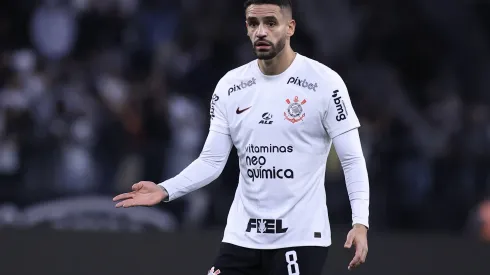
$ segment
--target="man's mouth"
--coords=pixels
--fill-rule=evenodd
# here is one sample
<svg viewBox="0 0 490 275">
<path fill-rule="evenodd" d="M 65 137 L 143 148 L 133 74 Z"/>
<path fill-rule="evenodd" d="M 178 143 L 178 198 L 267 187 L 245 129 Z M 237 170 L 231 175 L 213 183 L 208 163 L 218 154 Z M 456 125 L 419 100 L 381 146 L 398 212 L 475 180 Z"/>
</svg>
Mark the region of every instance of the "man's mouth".
<svg viewBox="0 0 490 275">
<path fill-rule="evenodd" d="M 264 41 L 260 41 L 255 43 L 255 48 L 259 50 L 264 49 L 269 49 L 271 46 L 271 44 Z"/>
</svg>

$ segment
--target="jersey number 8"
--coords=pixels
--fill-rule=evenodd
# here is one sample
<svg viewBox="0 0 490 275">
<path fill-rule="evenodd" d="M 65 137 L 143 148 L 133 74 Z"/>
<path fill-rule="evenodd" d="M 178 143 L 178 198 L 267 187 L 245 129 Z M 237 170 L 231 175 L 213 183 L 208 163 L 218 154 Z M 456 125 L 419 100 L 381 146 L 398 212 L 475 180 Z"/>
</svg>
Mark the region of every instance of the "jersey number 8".
<svg viewBox="0 0 490 275">
<path fill-rule="evenodd" d="M 297 255 L 296 251 L 293 250 L 291 251 L 286 252 L 285 256 L 286 258 L 288 273 L 288 275 L 300 275 L 299 266 L 297 262 Z"/>
</svg>

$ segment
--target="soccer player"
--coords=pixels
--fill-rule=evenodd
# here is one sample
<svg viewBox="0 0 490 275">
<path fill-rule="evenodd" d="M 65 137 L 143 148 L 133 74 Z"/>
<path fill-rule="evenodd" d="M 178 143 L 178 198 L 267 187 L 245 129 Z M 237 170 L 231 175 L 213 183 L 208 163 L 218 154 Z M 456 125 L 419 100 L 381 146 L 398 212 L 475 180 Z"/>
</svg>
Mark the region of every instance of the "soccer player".
<svg viewBox="0 0 490 275">
<path fill-rule="evenodd" d="M 230 71 L 219 80 L 210 103 L 210 129 L 200 156 L 178 175 L 159 184 L 145 181 L 134 184 L 131 192 L 115 196 L 116 207 L 150 206 L 165 201 L 171 201 L 210 183 L 218 177 L 223 170 L 233 145 L 237 148 L 240 170 L 237 190 L 230 210 L 219 254 L 208 274 L 236 275 L 240 274 L 317 275 L 322 271 L 331 242 L 331 236 L 324 183 L 327 157 L 333 143 L 343 168 L 352 211 L 352 228 L 348 233 L 344 248 L 356 247 L 355 257 L 348 265 L 349 270 L 358 266 L 365 261 L 368 249 L 367 238 L 369 207 L 369 190 L 368 175 L 357 128 L 361 126 L 352 105 L 346 86 L 340 76 L 330 68 L 292 50 L 290 40 L 295 31 L 296 24 L 292 17 L 292 8 L 290 0 L 249 0 L 245 2 L 246 27 L 257 59 Z"/>
</svg>

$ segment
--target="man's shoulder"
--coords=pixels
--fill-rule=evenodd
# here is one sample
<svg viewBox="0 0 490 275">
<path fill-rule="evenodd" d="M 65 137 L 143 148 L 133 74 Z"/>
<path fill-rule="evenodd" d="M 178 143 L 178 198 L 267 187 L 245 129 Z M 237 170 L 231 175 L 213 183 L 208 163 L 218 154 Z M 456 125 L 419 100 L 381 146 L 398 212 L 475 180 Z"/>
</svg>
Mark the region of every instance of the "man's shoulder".
<svg viewBox="0 0 490 275">
<path fill-rule="evenodd" d="M 230 70 L 225 74 L 221 78 L 218 82 L 217 86 L 216 93 L 230 95 L 233 91 L 237 89 L 237 87 L 254 85 L 256 82 L 256 78 L 255 71 L 253 65 L 254 65 L 253 61 L 250 62 Z"/>
<path fill-rule="evenodd" d="M 302 55 L 302 60 L 300 68 L 295 72 L 297 74 L 288 79 L 288 84 L 295 84 L 314 91 L 315 92 L 310 95 L 316 98 L 319 104 L 324 104 L 325 101 L 329 101 L 333 92 L 340 89 L 345 85 L 343 80 L 335 70 L 328 66 L 314 59 Z"/>
<path fill-rule="evenodd" d="M 334 81 L 342 80 L 341 76 L 333 69 L 327 65 L 316 60 L 305 56 L 303 56 L 304 61 L 303 66 L 304 69 L 310 74 L 317 77 L 323 81 L 330 83 Z"/>
<path fill-rule="evenodd" d="M 228 83 L 232 83 L 237 80 L 243 80 L 244 78 L 253 77 L 255 71 L 253 66 L 255 61 L 256 60 L 249 62 L 238 67 L 232 69 L 227 72 L 220 80 L 220 82 Z"/>
</svg>

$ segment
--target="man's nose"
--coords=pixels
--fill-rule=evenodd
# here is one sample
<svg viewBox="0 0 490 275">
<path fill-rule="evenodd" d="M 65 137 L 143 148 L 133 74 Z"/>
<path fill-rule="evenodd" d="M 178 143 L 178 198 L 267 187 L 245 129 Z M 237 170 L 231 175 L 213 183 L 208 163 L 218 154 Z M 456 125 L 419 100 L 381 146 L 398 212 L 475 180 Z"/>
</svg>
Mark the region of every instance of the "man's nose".
<svg viewBox="0 0 490 275">
<path fill-rule="evenodd" d="M 261 39 L 266 37 L 267 35 L 266 28 L 262 25 L 260 25 L 257 30 L 256 33 L 257 38 L 260 38 Z"/>
</svg>

